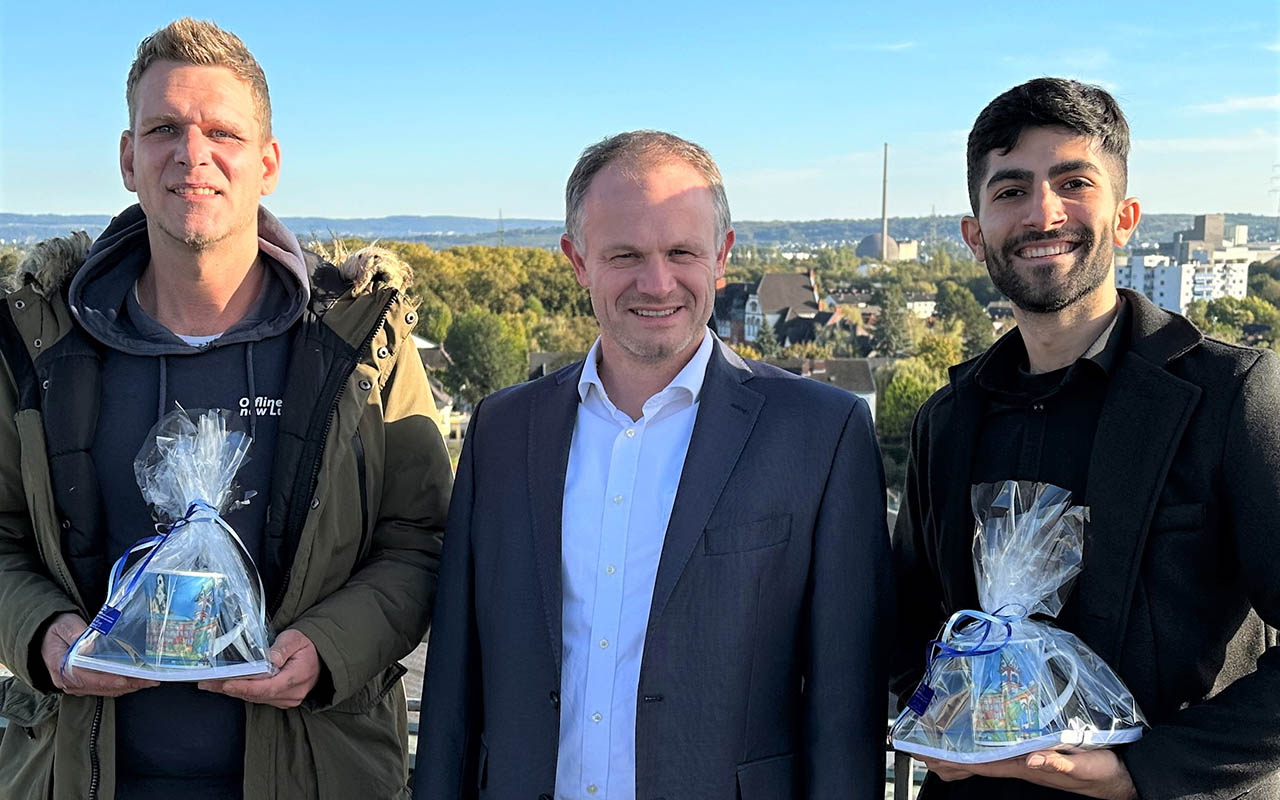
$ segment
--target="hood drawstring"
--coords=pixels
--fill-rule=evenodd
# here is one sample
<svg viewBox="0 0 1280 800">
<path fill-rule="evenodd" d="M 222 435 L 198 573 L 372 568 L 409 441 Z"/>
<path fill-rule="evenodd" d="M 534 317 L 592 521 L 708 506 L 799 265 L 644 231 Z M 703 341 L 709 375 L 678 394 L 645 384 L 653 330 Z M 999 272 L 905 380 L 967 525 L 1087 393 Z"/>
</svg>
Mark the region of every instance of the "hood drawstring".
<svg viewBox="0 0 1280 800">
<path fill-rule="evenodd" d="M 245 346 L 245 365 L 248 396 L 248 406 L 246 410 L 249 420 L 250 436 L 256 439 L 257 420 L 258 412 L 253 359 L 254 342 L 248 342 Z M 158 357 L 159 364 L 157 422 L 165 415 L 167 402 L 167 357 L 162 355 Z"/>
<path fill-rule="evenodd" d="M 253 362 L 254 342 L 250 341 L 246 344 L 245 351 L 246 376 L 249 402 L 250 436 L 256 440 L 257 436 L 256 432 L 258 411 Z"/>
<path fill-rule="evenodd" d="M 159 357 L 159 384 L 158 399 L 157 422 L 162 419 L 166 411 L 167 389 L 167 358 L 163 355 Z"/>
</svg>

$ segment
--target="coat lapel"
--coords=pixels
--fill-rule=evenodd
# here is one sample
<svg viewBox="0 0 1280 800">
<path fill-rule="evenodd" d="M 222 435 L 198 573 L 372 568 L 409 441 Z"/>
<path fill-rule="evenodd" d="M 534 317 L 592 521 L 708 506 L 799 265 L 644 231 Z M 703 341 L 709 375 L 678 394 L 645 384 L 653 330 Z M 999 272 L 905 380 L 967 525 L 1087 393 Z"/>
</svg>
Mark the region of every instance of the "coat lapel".
<svg viewBox="0 0 1280 800">
<path fill-rule="evenodd" d="M 763 396 L 742 385 L 752 374 L 742 359 L 717 340 L 708 367 L 699 401 L 699 407 L 667 529 L 657 572 L 649 618 L 650 629 L 660 617 L 735 467 L 753 428 L 764 400 Z"/>
<path fill-rule="evenodd" d="M 1161 489 L 1187 425 L 1197 405 L 1201 390 L 1131 351 L 1122 358 L 1110 380 L 1107 396 L 1100 416 L 1089 465 L 1086 498 L 1090 507 L 1090 521 L 1086 527 L 1083 568 L 1077 589 L 1082 609 L 1080 637 L 1105 660 L 1113 664 L 1119 653 L 1148 530 Z"/>
<path fill-rule="evenodd" d="M 543 390 L 535 395 L 530 410 L 528 446 L 529 484 L 533 549 L 554 662 L 559 675 L 562 656 L 562 584 L 561 551 L 563 496 L 569 457 L 579 401 L 577 385 L 583 367 L 579 363 L 576 368 L 563 370 L 546 382 Z"/>
<path fill-rule="evenodd" d="M 943 504 L 933 521 L 938 551 L 936 555 L 947 614 L 963 608 L 978 608 L 978 597 L 972 559 L 972 544 L 975 526 L 971 500 L 972 466 L 977 447 L 984 402 L 982 393 L 969 375 L 958 379 L 953 374 L 954 388 L 952 414 L 937 444 L 937 451 L 931 459 L 930 483 L 942 490 L 929 496 L 942 496 Z"/>
</svg>

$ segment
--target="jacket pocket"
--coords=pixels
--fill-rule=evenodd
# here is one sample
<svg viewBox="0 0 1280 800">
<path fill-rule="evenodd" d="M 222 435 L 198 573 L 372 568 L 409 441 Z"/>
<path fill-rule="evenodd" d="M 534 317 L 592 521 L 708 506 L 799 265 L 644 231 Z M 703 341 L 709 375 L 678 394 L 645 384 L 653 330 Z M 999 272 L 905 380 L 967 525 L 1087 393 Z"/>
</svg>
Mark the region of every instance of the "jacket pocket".
<svg viewBox="0 0 1280 800">
<path fill-rule="evenodd" d="M 1207 512 L 1206 503 L 1184 503 L 1182 504 L 1168 504 L 1159 506 L 1154 513 L 1151 526 L 1151 533 L 1167 531 L 1188 530 L 1197 530 L 1202 528 L 1206 522 Z"/>
<path fill-rule="evenodd" d="M 0 744 L 0 798 L 25 798 L 42 799 L 51 797 L 56 713 L 59 707 L 59 695 L 40 696 L 22 682 L 10 677 L 0 680 L 0 715 L 9 721 Z"/>
<path fill-rule="evenodd" d="M 775 800 L 799 796 L 796 780 L 794 754 L 784 754 L 740 764 L 737 768 L 738 800 Z"/>
<path fill-rule="evenodd" d="M 716 555 L 750 551 L 769 547 L 787 542 L 790 537 L 791 514 L 782 514 L 744 523 L 711 527 L 704 530 L 704 554 L 709 555 Z"/>
<path fill-rule="evenodd" d="M 380 703 L 408 670 L 398 662 L 392 664 L 348 698 L 328 709 L 325 713 L 367 714 Z"/>
<path fill-rule="evenodd" d="M 26 728 L 33 728 L 55 715 L 59 707 L 60 695 L 52 693 L 43 695 L 38 694 L 30 687 L 15 677 L 0 678 L 0 716 L 8 720 L 11 726 Z"/>
</svg>

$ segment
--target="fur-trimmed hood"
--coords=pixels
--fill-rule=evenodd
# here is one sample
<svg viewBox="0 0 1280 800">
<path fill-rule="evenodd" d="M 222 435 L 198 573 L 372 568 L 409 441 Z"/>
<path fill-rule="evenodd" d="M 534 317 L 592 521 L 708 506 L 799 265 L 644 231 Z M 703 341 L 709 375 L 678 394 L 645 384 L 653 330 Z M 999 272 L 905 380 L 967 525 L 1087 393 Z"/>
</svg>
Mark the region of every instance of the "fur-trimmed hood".
<svg viewBox="0 0 1280 800">
<path fill-rule="evenodd" d="M 26 287 L 50 299 L 65 289 L 73 315 L 90 334 L 111 347 L 145 355 L 179 354 L 191 350 L 164 332 L 140 332 L 120 325 L 120 310 L 130 302 L 132 287 L 147 259 L 146 217 L 137 204 L 116 216 L 95 242 L 82 232 L 41 242 L 25 257 L 12 277 L 11 291 Z M 323 260 L 305 257 L 294 235 L 266 209 L 259 209 L 259 240 L 261 249 L 280 267 L 273 269 L 277 291 L 269 318 L 250 319 L 229 331 L 224 343 L 256 339 L 291 325 L 303 311 L 312 292 L 310 270 Z M 367 247 L 350 255 L 336 269 L 349 284 L 350 295 L 367 293 L 375 283 L 405 290 L 413 279 L 410 267 L 393 253 L 382 248 Z"/>
</svg>

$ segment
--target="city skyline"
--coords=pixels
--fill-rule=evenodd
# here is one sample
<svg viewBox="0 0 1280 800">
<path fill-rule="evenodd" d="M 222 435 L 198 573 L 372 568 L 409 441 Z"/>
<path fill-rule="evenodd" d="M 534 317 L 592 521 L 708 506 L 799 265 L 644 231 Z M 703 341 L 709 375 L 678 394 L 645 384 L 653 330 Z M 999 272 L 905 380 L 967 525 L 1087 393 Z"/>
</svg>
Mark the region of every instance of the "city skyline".
<svg viewBox="0 0 1280 800">
<path fill-rule="evenodd" d="M 132 4 L 121 9 L 81 2 L 0 6 L 0 212 L 111 215 L 133 201 L 118 175 L 118 137 L 126 122 L 123 85 L 137 40 L 179 14 L 210 18 L 241 36 L 260 60 L 271 84 L 274 124 L 283 151 L 281 187 L 264 204 L 278 215 L 344 217 L 439 214 L 557 219 L 562 213 L 564 179 L 582 147 L 608 134 L 641 126 L 670 130 L 707 146 L 721 166 L 735 219 L 859 219 L 879 216 L 881 143 L 889 142 L 890 216 L 964 213 L 964 138 L 979 109 L 1002 90 L 1039 74 L 1061 75 L 1103 85 L 1117 96 L 1131 124 L 1130 190 L 1150 213 L 1233 212 L 1276 215 L 1280 177 L 1280 6 L 1259 0 L 1183 8 L 1149 2 L 1125 7 L 1129 18 L 1116 22 L 1116 6 L 1085 2 L 1046 21 L 1040 12 L 1009 8 L 989 17 L 943 3 L 868 11 L 838 3 L 809 3 L 787 8 L 748 3 L 604 8 L 560 1 L 541 6 L 421 7 L 395 3 L 362 5 L 359 15 L 335 4 Z"/>
</svg>

